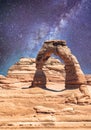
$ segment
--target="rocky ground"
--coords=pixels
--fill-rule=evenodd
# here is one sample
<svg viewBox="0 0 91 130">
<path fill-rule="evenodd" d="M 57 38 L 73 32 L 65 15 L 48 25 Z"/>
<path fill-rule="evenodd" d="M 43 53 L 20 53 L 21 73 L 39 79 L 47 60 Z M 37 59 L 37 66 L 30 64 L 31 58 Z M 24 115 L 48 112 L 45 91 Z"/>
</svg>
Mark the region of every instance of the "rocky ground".
<svg viewBox="0 0 91 130">
<path fill-rule="evenodd" d="M 38 130 L 36 129 L 43 130 L 55 130 L 53 129 L 70 130 L 76 129 L 83 130 L 90 130 L 91 128 L 91 99 L 87 100 L 87 101 L 83 99 L 84 98 L 78 100 L 78 102 L 75 101 L 74 95 L 80 96 L 81 94 L 79 90 L 77 89 L 69 90 L 65 90 L 64 86 L 65 80 L 64 81 L 65 78 L 64 65 L 57 60 L 53 58 L 48 61 L 45 65 L 44 67 L 44 71 L 46 75 L 47 80 L 46 85 L 45 87 L 30 87 L 32 83 L 35 70 L 35 59 L 22 58 L 22 59 L 10 68 L 6 77 L 1 75 L 0 78 L 0 129 L 7 130 L 13 130 L 17 129 L 20 130 L 25 129 L 23 130 L 31 129 Z M 91 93 L 91 84 L 90 86 L 91 80 L 91 76 L 86 74 L 86 78 L 89 79 L 88 85 L 89 93 Z"/>
</svg>

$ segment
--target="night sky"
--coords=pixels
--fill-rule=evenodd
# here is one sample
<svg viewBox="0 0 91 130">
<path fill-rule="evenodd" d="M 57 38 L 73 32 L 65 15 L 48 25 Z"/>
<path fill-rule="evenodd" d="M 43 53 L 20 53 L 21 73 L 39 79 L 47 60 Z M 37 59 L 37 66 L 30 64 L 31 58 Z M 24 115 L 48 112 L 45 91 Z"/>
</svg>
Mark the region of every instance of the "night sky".
<svg viewBox="0 0 91 130">
<path fill-rule="evenodd" d="M 86 73 L 91 73 L 91 0 L 0 0 L 0 74 L 7 74 L 8 68 L 16 62 L 22 57 L 36 57 L 37 54 L 42 45 L 45 40 L 57 39 L 61 39 L 66 40 L 67 44 L 70 48 L 71 49 L 73 54 L 77 57 L 80 63 L 81 67 L 85 74 Z"/>
</svg>

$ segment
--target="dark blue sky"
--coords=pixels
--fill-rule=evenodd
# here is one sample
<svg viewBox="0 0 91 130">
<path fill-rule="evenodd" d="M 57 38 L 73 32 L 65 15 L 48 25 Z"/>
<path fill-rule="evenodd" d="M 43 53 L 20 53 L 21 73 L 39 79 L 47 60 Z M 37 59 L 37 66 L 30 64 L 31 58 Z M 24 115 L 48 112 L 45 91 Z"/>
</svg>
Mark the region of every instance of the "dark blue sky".
<svg viewBox="0 0 91 130">
<path fill-rule="evenodd" d="M 81 65 L 82 69 L 85 73 L 91 73 L 91 45 L 90 40 L 91 42 L 91 1 L 89 0 L 0 0 L 0 74 L 6 74 L 9 67 L 16 62 L 22 57 L 36 57 L 37 54 L 42 45 L 45 40 L 56 39 L 63 39 L 67 41 L 67 44 L 75 55 L 76 55 Z"/>
</svg>

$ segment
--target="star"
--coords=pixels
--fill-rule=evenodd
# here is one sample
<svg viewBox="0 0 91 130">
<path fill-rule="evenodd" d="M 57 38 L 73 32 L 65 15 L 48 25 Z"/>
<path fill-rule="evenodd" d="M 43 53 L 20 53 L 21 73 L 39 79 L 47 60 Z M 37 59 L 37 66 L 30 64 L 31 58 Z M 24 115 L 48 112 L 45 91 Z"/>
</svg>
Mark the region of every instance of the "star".
<svg viewBox="0 0 91 130">
<path fill-rule="evenodd" d="M 60 39 L 66 40 L 67 44 L 79 60 L 81 66 L 85 73 L 91 73 L 91 43 L 90 45 L 91 37 L 91 22 L 90 24 L 91 18 L 91 1 L 87 0 L 47 0 L 49 1 L 43 0 L 17 0 L 13 1 L 9 0 L 8 1 L 4 0 L 0 0 L 0 74 L 7 74 L 8 68 L 16 62 L 22 57 L 36 57 L 36 56 L 42 45 L 45 40 Z"/>
</svg>

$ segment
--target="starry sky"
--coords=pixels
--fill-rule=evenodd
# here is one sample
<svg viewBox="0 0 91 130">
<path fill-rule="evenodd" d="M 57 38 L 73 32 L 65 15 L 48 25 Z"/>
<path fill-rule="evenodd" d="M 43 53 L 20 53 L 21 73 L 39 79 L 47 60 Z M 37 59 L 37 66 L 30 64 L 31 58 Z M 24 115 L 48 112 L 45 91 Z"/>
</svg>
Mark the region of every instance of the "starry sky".
<svg viewBox="0 0 91 130">
<path fill-rule="evenodd" d="M 67 44 L 70 48 L 71 49 L 73 54 L 77 57 L 82 69 L 85 73 L 91 73 L 91 20 L 91 0 L 0 0 L 0 74 L 6 75 L 9 67 L 15 63 L 22 57 L 36 57 L 37 54 L 42 45 L 45 40 L 60 39 L 66 40 Z"/>
</svg>

